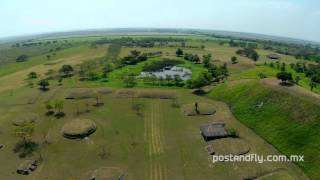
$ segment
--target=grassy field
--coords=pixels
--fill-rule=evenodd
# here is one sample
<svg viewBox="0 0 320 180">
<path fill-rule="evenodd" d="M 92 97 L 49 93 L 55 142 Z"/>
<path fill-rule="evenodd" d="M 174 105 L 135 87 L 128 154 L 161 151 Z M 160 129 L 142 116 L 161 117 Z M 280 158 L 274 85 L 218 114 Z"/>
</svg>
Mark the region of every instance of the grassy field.
<svg viewBox="0 0 320 180">
<path fill-rule="evenodd" d="M 221 121 L 225 122 L 228 126 L 237 128 L 242 138 L 248 142 L 252 153 L 265 154 L 279 154 L 275 149 L 250 130 L 236 121 L 225 104 L 191 95 L 189 91 L 183 90 L 176 91 L 178 96 L 178 101 L 181 105 L 199 101 L 210 103 L 216 108 L 217 112 L 214 116 L 200 117 L 187 117 L 182 113 L 180 108 L 172 108 L 172 100 L 142 99 L 135 99 L 134 101 L 143 105 L 143 117 L 137 115 L 131 107 L 132 98 L 119 98 L 112 94 L 103 97 L 104 106 L 98 108 L 90 106 L 90 112 L 83 113 L 76 115 L 75 103 L 80 105 L 80 111 L 84 111 L 84 103 L 87 101 L 91 104 L 95 102 L 94 100 L 77 101 L 65 101 L 64 111 L 68 114 L 64 119 L 56 119 L 45 116 L 44 102 L 54 99 L 63 99 L 68 89 L 61 87 L 56 87 L 43 94 L 36 89 L 24 88 L 17 89 L 11 94 L 7 92 L 0 93 L 0 97 L 3 101 L 0 108 L 3 115 L 0 120 L 1 124 L 1 131 L 0 142 L 5 143 L 5 148 L 1 151 L 0 158 L 2 162 L 7 162 L 5 167 L 1 167 L 0 174 L 7 179 L 66 179 L 70 178 L 81 179 L 87 178 L 91 171 L 103 167 L 119 167 L 123 169 L 128 179 L 145 179 L 149 180 L 176 179 L 194 179 L 198 178 L 207 179 L 217 178 L 226 179 L 234 178 L 239 179 L 245 176 L 259 175 L 272 172 L 280 168 L 285 168 L 290 175 L 299 179 L 306 178 L 299 170 L 291 164 L 283 163 L 266 163 L 262 164 L 248 163 L 220 163 L 212 165 L 205 149 L 205 143 L 199 133 L 199 126 L 204 123 Z M 18 139 L 12 136 L 13 129 L 12 120 L 18 118 L 25 114 L 37 114 L 36 130 L 33 139 L 41 144 L 40 152 L 44 160 L 36 171 L 29 176 L 22 177 L 13 172 L 21 160 L 12 151 L 14 144 Z M 78 117 L 92 119 L 97 125 L 97 131 L 89 139 L 80 141 L 68 140 L 62 136 L 61 129 L 66 122 Z M 108 157 L 102 158 L 99 155 L 105 149 Z M 45 137 L 49 144 L 43 143 Z M 35 156 L 40 155 L 35 152 Z"/>
<path fill-rule="evenodd" d="M 119 97 L 117 91 L 125 86 L 121 78 L 126 73 L 139 74 L 145 64 L 165 58 L 176 59 L 176 47 L 156 47 L 152 48 L 132 47 L 124 47 L 117 44 L 109 44 L 92 47 L 90 43 L 105 36 L 81 37 L 60 37 L 61 41 L 79 42 L 79 46 L 62 50 L 54 57 L 47 59 L 46 54 L 34 55 L 27 62 L 6 64 L 0 67 L 0 143 L 5 145 L 0 151 L 0 161 L 7 165 L 0 167 L 0 177 L 10 180 L 17 179 L 33 180 L 44 179 L 68 180 L 89 179 L 93 172 L 100 169 L 117 169 L 122 171 L 128 180 L 168 180 L 221 179 L 241 179 L 251 177 L 259 177 L 266 179 L 308 179 L 304 172 L 312 179 L 316 179 L 320 166 L 317 158 L 311 157 L 319 147 L 317 141 L 320 137 L 318 132 L 319 106 L 311 99 L 318 98 L 318 95 L 308 91 L 308 79 L 302 76 L 301 87 L 281 88 L 275 78 L 277 69 L 262 65 L 269 51 L 259 50 L 262 59 L 256 63 L 245 57 L 234 55 L 238 48 L 220 44 L 212 38 L 184 35 L 178 36 L 170 35 L 133 34 L 129 35 L 112 35 L 107 38 L 132 37 L 136 38 L 157 37 L 167 37 L 187 39 L 187 46 L 205 46 L 205 48 L 183 48 L 184 52 L 197 54 L 201 57 L 209 53 L 213 55 L 213 63 L 220 65 L 226 63 L 230 74 L 226 82 L 213 87 L 208 96 L 197 96 L 184 87 L 145 85 L 142 80 L 138 80 L 135 88 L 129 91 L 169 90 L 178 96 L 175 100 L 168 99 Z M 292 163 L 270 162 L 261 163 L 243 162 L 234 163 L 224 162 L 212 163 L 205 147 L 210 144 L 204 141 L 199 132 L 200 125 L 212 122 L 224 122 L 228 128 L 235 128 L 240 135 L 239 140 L 254 153 L 261 155 L 278 154 L 304 154 L 306 161 L 298 164 L 301 169 Z M 162 51 L 164 56 L 152 58 L 136 65 L 129 65 L 115 70 L 110 73 L 107 80 L 87 81 L 80 81 L 77 74 L 64 80 L 59 87 L 57 80 L 50 80 L 50 90 L 44 92 L 35 87 L 30 89 L 26 80 L 28 73 L 35 71 L 41 76 L 34 82 L 46 77 L 45 73 L 51 70 L 56 72 L 65 64 L 69 64 L 76 68 L 85 61 L 100 62 L 114 62 L 120 58 L 129 55 L 131 50 L 137 50 L 143 53 Z M 29 159 L 41 156 L 43 160 L 35 172 L 28 176 L 17 175 L 16 168 L 24 160 L 12 151 L 19 139 L 13 135 L 15 127 L 12 122 L 34 116 L 36 120 L 35 131 L 31 139 L 39 144 L 39 148 Z M 76 118 L 92 119 L 97 124 L 97 131 L 88 138 L 81 140 L 70 140 L 63 137 L 61 130 L 64 124 Z M 65 96 L 76 88 L 91 88 L 95 90 L 103 87 L 111 87 L 114 92 L 102 95 L 101 100 L 105 105 L 98 107 L 94 106 L 96 100 L 92 98 L 77 100 L 64 100 Z M 210 116 L 184 116 L 182 106 L 196 102 L 210 103 L 217 112 Z M 63 100 L 65 117 L 58 119 L 52 116 L 46 116 L 45 103 L 57 100 Z M 202 65 L 183 60 L 184 64 L 179 65 L 192 70 L 192 79 L 196 78 L 205 70 Z M 283 61 L 289 64 L 297 61 L 291 56 L 284 56 Z M 232 56 L 237 56 L 239 62 L 233 65 L 230 60 Z M 259 75 L 262 71 L 269 79 L 260 80 Z M 137 104 L 141 109 L 139 114 L 132 106 Z M 264 101 L 262 109 L 256 109 L 256 105 Z M 226 152 L 235 150 L 231 143 L 230 147 L 226 147 Z M 231 142 L 222 140 L 221 147 Z M 49 38 L 40 41 L 53 40 Z M 98 67 L 99 73 L 102 67 Z M 296 76 L 295 72 L 289 69 Z"/>
</svg>

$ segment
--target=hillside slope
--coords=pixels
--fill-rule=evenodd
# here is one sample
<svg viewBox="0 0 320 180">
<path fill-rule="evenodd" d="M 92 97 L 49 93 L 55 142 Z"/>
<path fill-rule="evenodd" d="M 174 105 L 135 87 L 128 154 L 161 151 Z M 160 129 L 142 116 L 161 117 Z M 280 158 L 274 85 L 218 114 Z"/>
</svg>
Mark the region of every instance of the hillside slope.
<svg viewBox="0 0 320 180">
<path fill-rule="evenodd" d="M 235 81 L 215 87 L 208 95 L 209 97 L 223 101 L 227 103 L 238 120 L 242 122 L 277 148 L 281 153 L 288 155 L 304 155 L 304 161 L 296 164 L 301 167 L 311 179 L 320 179 L 318 175 L 320 168 L 320 110 L 319 112 L 320 107 L 308 99 L 303 97 L 295 96 L 285 91 L 279 89 L 271 88 L 258 80 L 251 80 L 249 81 Z"/>
</svg>

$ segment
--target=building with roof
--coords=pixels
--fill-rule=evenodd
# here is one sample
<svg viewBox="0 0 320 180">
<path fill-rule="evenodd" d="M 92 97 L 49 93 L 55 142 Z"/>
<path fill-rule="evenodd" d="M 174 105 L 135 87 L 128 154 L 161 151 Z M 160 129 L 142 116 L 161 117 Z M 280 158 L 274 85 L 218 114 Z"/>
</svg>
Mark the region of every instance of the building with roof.
<svg viewBox="0 0 320 180">
<path fill-rule="evenodd" d="M 227 131 L 225 129 L 225 124 L 223 123 L 213 123 L 209 124 L 205 124 L 200 126 L 200 130 L 201 134 L 206 141 L 213 140 L 213 139 L 217 139 L 225 137 L 229 136 L 228 135 Z"/>
</svg>

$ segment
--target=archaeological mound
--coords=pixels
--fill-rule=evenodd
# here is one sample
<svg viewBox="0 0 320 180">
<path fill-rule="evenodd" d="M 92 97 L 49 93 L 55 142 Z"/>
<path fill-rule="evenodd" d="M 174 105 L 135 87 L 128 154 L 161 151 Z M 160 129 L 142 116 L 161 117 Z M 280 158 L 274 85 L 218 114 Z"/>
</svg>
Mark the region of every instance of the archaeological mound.
<svg viewBox="0 0 320 180">
<path fill-rule="evenodd" d="M 92 120 L 86 119 L 75 119 L 65 124 L 62 129 L 63 136 L 70 139 L 81 139 L 86 137 L 90 135 L 96 131 L 96 125 Z"/>
</svg>

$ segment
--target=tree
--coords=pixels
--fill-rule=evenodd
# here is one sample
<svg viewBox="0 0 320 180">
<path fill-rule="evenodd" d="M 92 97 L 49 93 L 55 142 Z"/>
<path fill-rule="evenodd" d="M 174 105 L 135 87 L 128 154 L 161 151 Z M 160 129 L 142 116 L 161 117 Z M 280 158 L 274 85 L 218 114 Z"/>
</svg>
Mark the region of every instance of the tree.
<svg viewBox="0 0 320 180">
<path fill-rule="evenodd" d="M 107 78 L 108 77 L 108 73 L 110 73 L 113 69 L 112 65 L 109 63 L 107 64 L 103 67 L 103 72 L 102 76 L 103 78 Z"/>
<path fill-rule="evenodd" d="M 135 75 L 131 73 L 132 74 L 128 74 L 128 75 L 124 77 L 123 81 L 125 85 L 125 87 L 134 87 L 136 84 L 136 80 Z"/>
<path fill-rule="evenodd" d="M 23 54 L 24 55 L 21 55 L 16 58 L 16 62 L 22 62 L 27 61 L 29 57 L 28 56 Z"/>
<path fill-rule="evenodd" d="M 259 56 L 257 52 L 255 50 L 254 53 L 253 53 L 248 57 L 251 59 L 255 61 L 257 61 L 259 58 Z"/>
<path fill-rule="evenodd" d="M 198 55 L 196 53 L 193 57 L 193 60 L 192 61 L 196 63 L 199 63 L 200 61 L 200 59 Z"/>
<path fill-rule="evenodd" d="M 277 78 L 282 81 L 281 84 L 289 84 L 289 82 L 293 80 L 292 75 L 291 73 L 284 71 L 280 71 L 282 72 L 277 73 Z"/>
<path fill-rule="evenodd" d="M 56 100 L 54 103 L 54 108 L 56 112 L 55 116 L 56 118 L 60 118 L 65 116 L 65 113 L 63 111 L 64 105 L 64 101 L 62 100 Z"/>
<path fill-rule="evenodd" d="M 36 79 L 38 76 L 36 72 L 31 72 L 28 74 L 28 78 L 31 79 Z"/>
<path fill-rule="evenodd" d="M 34 122 L 30 121 L 26 121 L 22 123 L 22 124 L 18 126 L 14 133 L 16 137 L 21 138 L 22 140 L 22 142 L 27 143 L 30 139 L 32 136 L 34 132 L 34 128 L 35 126 Z"/>
<path fill-rule="evenodd" d="M 207 79 L 205 78 L 204 74 L 201 74 L 201 75 L 196 78 L 196 79 L 191 81 L 191 88 L 194 88 L 199 89 L 204 86 L 208 84 L 209 83 Z"/>
<path fill-rule="evenodd" d="M 178 57 L 181 57 L 183 54 L 184 53 L 182 49 L 178 48 L 180 49 L 177 49 L 176 54 Z"/>
<path fill-rule="evenodd" d="M 295 81 L 296 84 L 299 84 L 299 82 L 301 79 L 301 77 L 300 76 L 296 76 Z"/>
<path fill-rule="evenodd" d="M 174 75 L 174 77 L 175 85 L 180 87 L 181 85 L 182 87 L 182 80 L 180 76 L 181 75 L 176 75 L 178 74 Z"/>
<path fill-rule="evenodd" d="M 168 84 L 169 86 L 172 79 L 172 76 L 167 74 L 166 73 L 165 78 L 167 82 L 167 86 Z"/>
<path fill-rule="evenodd" d="M 310 81 L 309 86 L 310 86 L 310 90 L 313 91 L 313 89 L 317 87 L 317 86 L 316 82 L 312 81 Z"/>
<path fill-rule="evenodd" d="M 65 78 L 66 77 L 69 77 L 73 71 L 74 71 L 72 66 L 70 65 L 63 65 L 59 71 L 60 72 L 64 73 Z"/>
<path fill-rule="evenodd" d="M 48 101 L 50 102 L 47 102 L 45 103 L 45 107 L 47 110 L 46 114 L 47 116 L 55 114 L 54 113 L 53 108 L 54 108 L 52 104 L 52 102 Z"/>
<path fill-rule="evenodd" d="M 54 109 L 59 113 L 61 113 L 63 109 L 64 105 L 64 102 L 61 100 L 56 100 L 54 103 Z"/>
<path fill-rule="evenodd" d="M 96 81 L 96 80 L 100 79 L 99 74 L 93 71 L 90 71 L 87 75 L 88 80 L 92 81 Z"/>
<path fill-rule="evenodd" d="M 250 48 L 243 48 L 245 49 L 240 49 L 236 51 L 236 54 L 247 57 L 255 61 L 257 61 L 259 59 L 259 55 L 258 54 L 254 49 Z"/>
<path fill-rule="evenodd" d="M 50 85 L 48 80 L 44 79 L 43 79 L 39 81 L 38 84 L 40 87 L 40 89 L 44 91 L 47 90 L 49 85 Z"/>
<path fill-rule="evenodd" d="M 280 70 L 283 71 L 287 70 L 286 69 L 286 64 L 284 63 L 282 63 Z"/>
<path fill-rule="evenodd" d="M 206 54 L 208 55 L 203 55 L 203 64 L 205 68 L 208 68 L 210 65 L 210 63 L 212 56 L 211 54 Z"/>
<path fill-rule="evenodd" d="M 141 52 L 136 50 L 132 50 L 131 53 L 132 56 L 137 57 L 141 54 Z"/>
<path fill-rule="evenodd" d="M 61 86 L 62 86 L 63 77 L 62 79 L 61 76 L 58 80 L 58 85 Z"/>
<path fill-rule="evenodd" d="M 238 63 L 236 55 L 235 57 L 234 55 L 231 59 L 232 64 L 234 64 Z"/>
<path fill-rule="evenodd" d="M 35 151 L 38 146 L 39 145 L 31 141 L 32 136 L 34 132 L 35 127 L 35 123 L 32 121 L 25 121 L 14 130 L 14 135 L 19 138 L 21 138 L 21 140 L 17 142 L 17 143 L 14 148 L 14 152 L 19 152 L 19 157 L 24 158 L 22 157 L 26 157 L 29 153 L 30 154 L 34 151 Z"/>
</svg>

